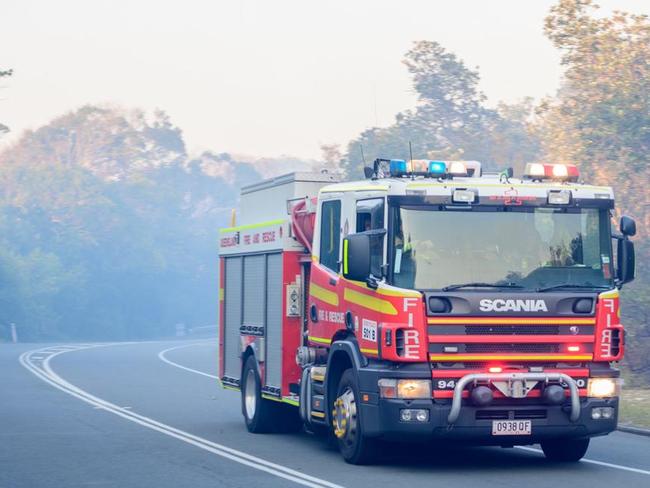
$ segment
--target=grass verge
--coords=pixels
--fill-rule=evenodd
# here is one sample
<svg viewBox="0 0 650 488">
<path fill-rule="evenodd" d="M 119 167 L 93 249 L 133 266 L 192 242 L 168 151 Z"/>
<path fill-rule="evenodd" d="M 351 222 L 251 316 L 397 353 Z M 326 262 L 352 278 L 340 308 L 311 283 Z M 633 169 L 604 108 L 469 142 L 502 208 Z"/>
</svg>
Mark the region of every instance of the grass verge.
<svg viewBox="0 0 650 488">
<path fill-rule="evenodd" d="M 621 401 L 619 417 L 619 425 L 625 425 L 646 428 L 650 428 L 650 389 L 629 389 L 623 388 L 621 396 Z"/>
</svg>

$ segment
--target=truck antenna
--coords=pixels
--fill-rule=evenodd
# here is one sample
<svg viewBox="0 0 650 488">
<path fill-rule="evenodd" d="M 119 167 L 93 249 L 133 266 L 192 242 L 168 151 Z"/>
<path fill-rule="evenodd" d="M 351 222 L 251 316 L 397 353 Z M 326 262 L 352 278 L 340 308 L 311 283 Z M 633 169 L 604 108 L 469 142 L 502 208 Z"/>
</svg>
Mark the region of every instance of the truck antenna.
<svg viewBox="0 0 650 488">
<path fill-rule="evenodd" d="M 413 161 L 412 146 L 411 142 L 409 139 L 409 144 L 410 162 L 410 167 L 412 172 L 414 171 L 413 166 Z M 412 176 L 412 179 L 414 179 L 414 176 Z"/>
<path fill-rule="evenodd" d="M 362 144 L 359 144 L 360 149 L 363 163 L 363 169 L 365 178 L 370 179 L 377 179 L 378 175 L 377 174 L 378 167 L 376 161 L 372 167 L 367 166 L 366 163 Z"/>
</svg>

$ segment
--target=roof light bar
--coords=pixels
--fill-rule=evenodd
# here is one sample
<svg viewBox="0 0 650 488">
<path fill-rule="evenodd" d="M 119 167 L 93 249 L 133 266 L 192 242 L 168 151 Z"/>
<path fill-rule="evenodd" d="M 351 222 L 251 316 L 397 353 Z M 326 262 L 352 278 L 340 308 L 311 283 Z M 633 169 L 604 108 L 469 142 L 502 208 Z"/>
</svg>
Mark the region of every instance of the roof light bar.
<svg viewBox="0 0 650 488">
<path fill-rule="evenodd" d="M 467 167 L 463 161 L 450 161 L 449 164 L 449 174 L 453 176 L 457 176 L 462 177 L 468 175 Z"/>
<path fill-rule="evenodd" d="M 524 176 L 525 179 L 535 180 L 539 181 L 546 180 L 576 182 L 579 177 L 579 171 L 576 165 L 572 164 L 558 164 L 536 163 L 530 163 L 526 165 Z"/>
<path fill-rule="evenodd" d="M 407 164 L 405 160 L 391 159 L 390 162 L 390 172 L 391 176 L 402 176 L 408 174 L 407 168 Z"/>
<path fill-rule="evenodd" d="M 429 173 L 433 175 L 444 175 L 446 172 L 447 167 L 445 162 L 443 161 L 429 161 Z"/>
<path fill-rule="evenodd" d="M 379 160 L 377 161 L 388 162 L 390 175 L 394 177 L 413 176 L 424 176 L 442 178 L 446 178 L 475 176 L 480 176 L 481 172 L 481 164 L 476 161 L 453 161 L 421 160 L 414 160 L 410 161 L 399 159 L 394 159 L 390 160 Z"/>
</svg>

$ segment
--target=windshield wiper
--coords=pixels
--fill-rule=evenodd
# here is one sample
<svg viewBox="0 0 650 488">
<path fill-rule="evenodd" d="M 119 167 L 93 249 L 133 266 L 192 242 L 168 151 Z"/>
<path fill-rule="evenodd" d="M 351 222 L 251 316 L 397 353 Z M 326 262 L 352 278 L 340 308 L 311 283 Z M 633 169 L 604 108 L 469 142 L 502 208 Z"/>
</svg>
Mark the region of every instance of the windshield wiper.
<svg viewBox="0 0 650 488">
<path fill-rule="evenodd" d="M 523 286 L 518 284 L 510 283 L 499 284 L 495 283 L 475 282 L 469 282 L 471 283 L 457 284 L 449 285 L 442 288 L 442 291 L 450 291 L 468 287 L 476 287 L 499 288 L 523 288 Z"/>
<path fill-rule="evenodd" d="M 582 289 L 609 289 L 609 287 L 601 285 L 579 284 L 563 283 L 551 285 L 544 287 L 540 287 L 536 289 L 536 292 L 543 292 L 552 290 L 557 289 L 565 288 Z"/>
</svg>

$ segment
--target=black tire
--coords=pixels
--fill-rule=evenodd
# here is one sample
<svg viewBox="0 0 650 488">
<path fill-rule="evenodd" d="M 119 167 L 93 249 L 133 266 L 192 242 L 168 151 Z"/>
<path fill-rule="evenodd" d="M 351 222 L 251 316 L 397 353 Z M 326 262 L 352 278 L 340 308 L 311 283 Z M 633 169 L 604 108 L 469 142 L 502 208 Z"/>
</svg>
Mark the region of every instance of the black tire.
<svg viewBox="0 0 650 488">
<path fill-rule="evenodd" d="M 343 374 L 338 385 L 336 397 L 332 402 L 330 409 L 332 413 L 332 430 L 336 439 L 339 450 L 344 459 L 348 463 L 358 465 L 371 464 L 376 460 L 378 452 L 378 441 L 363 434 L 360 419 L 360 401 L 359 389 L 356 377 L 352 369 L 348 369 Z"/>
<path fill-rule="evenodd" d="M 590 438 L 582 438 L 580 439 L 557 439 L 541 442 L 542 449 L 547 459 L 556 462 L 576 462 L 583 458 L 586 453 L 589 446 Z"/>
<path fill-rule="evenodd" d="M 252 433 L 267 433 L 274 431 L 274 423 L 278 423 L 271 401 L 263 399 L 261 395 L 261 383 L 256 362 L 254 355 L 249 355 L 244 365 L 240 386 L 241 386 L 242 412 L 248 431 Z M 250 402 L 247 407 L 247 397 Z"/>
</svg>

